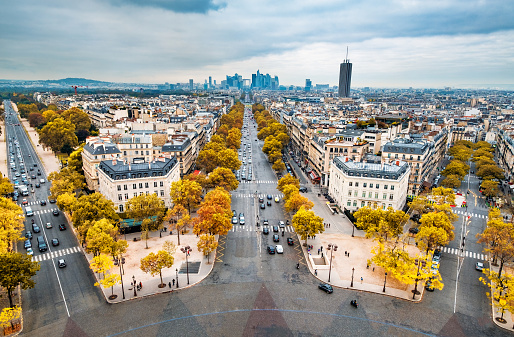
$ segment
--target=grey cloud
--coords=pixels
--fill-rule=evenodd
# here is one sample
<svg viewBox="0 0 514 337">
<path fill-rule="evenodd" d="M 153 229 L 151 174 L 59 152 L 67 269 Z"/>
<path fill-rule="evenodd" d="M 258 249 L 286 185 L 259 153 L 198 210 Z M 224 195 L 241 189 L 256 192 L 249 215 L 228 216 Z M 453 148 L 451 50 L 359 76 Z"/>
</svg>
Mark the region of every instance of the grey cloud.
<svg viewBox="0 0 514 337">
<path fill-rule="evenodd" d="M 223 3 L 219 4 L 212 0 L 113 0 L 112 3 L 118 5 L 124 5 L 129 4 L 141 7 L 149 7 L 158 8 L 171 11 L 178 13 L 196 13 L 205 14 L 211 11 L 216 11 L 222 9 L 227 5 Z"/>
</svg>

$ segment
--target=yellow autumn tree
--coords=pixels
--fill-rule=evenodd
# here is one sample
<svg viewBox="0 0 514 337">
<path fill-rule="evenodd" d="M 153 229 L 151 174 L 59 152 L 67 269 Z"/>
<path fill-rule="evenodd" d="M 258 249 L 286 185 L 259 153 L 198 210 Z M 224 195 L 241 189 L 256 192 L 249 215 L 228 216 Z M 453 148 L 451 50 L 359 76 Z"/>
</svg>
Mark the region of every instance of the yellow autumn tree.
<svg viewBox="0 0 514 337">
<path fill-rule="evenodd" d="M 203 252 L 204 255 L 207 256 L 208 262 L 207 261 L 208 265 L 210 262 L 209 260 L 211 252 L 215 251 L 218 246 L 218 242 L 216 240 L 214 235 L 205 234 L 201 234 L 197 246 L 199 251 Z"/>
<path fill-rule="evenodd" d="M 308 210 L 304 207 L 301 207 L 296 213 L 293 217 L 292 222 L 293 227 L 296 233 L 300 235 L 301 239 L 307 242 L 307 238 L 324 232 L 325 229 L 323 221 L 323 218 L 319 217 L 312 211 Z"/>
</svg>

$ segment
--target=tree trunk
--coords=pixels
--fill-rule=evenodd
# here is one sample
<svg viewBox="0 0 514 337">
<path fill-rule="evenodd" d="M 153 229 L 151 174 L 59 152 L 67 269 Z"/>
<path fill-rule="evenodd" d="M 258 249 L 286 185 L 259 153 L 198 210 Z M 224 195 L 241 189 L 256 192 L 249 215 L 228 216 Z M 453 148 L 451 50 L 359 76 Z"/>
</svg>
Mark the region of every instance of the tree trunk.
<svg viewBox="0 0 514 337">
<path fill-rule="evenodd" d="M 163 283 L 162 276 L 162 270 L 160 270 L 160 283 L 161 287 Z"/>
<path fill-rule="evenodd" d="M 501 276 L 503 266 L 503 262 L 504 261 L 500 260 L 500 266 L 498 274 L 498 278 L 502 277 Z"/>
<path fill-rule="evenodd" d="M 178 245 L 180 245 L 180 231 L 178 227 L 177 226 L 177 231 Z"/>
<path fill-rule="evenodd" d="M 11 309 L 12 308 L 14 307 L 12 297 L 12 289 L 8 288 L 7 290 L 8 292 L 8 296 Z"/>
</svg>

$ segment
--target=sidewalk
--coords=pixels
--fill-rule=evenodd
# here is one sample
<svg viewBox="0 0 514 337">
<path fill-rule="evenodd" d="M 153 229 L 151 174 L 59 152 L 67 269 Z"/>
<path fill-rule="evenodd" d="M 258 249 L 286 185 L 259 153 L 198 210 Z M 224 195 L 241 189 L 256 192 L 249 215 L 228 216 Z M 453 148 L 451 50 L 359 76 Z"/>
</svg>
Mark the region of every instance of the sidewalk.
<svg viewBox="0 0 514 337">
<path fill-rule="evenodd" d="M 114 285 L 113 289 L 100 287 L 105 298 L 108 303 L 119 303 L 125 301 L 157 294 L 172 292 L 176 290 L 190 287 L 200 282 L 209 275 L 214 265 L 216 253 L 212 251 L 208 265 L 207 258 L 198 250 L 197 246 L 198 238 L 193 234 L 180 235 L 181 246 L 177 245 L 177 236 L 175 231 L 173 235 L 169 235 L 169 232 L 163 232 L 161 239 L 158 232 L 150 232 L 151 237 L 148 241 L 148 248 L 147 250 L 145 240 L 133 241 L 134 238 L 140 239 L 141 233 L 132 233 L 126 235 L 126 239 L 129 244 L 127 251 L 124 255 L 125 260 L 123 277 L 123 292 L 121 284 Z M 162 270 L 163 282 L 166 286 L 159 289 L 160 277 L 158 274 L 153 276 L 149 273 L 143 272 L 140 268 L 140 260 L 150 254 L 162 250 L 162 244 L 168 240 L 176 244 L 176 251 L 174 254 L 174 263 L 172 268 L 167 268 Z M 189 245 L 192 250 L 190 254 L 187 258 L 189 263 L 189 285 L 187 281 L 186 254 L 179 249 Z M 136 295 L 134 295 L 134 289 L 131 285 L 134 279 L 137 284 L 142 283 L 142 288 L 136 291 Z M 120 268 L 118 264 L 111 270 L 113 273 L 120 274 Z M 88 254 L 84 253 L 89 263 L 93 257 L 93 254 Z M 112 293 L 117 296 L 115 299 L 109 299 Z M 178 276 L 178 280 L 173 286 L 173 281 Z M 98 274 L 94 274 L 97 279 L 98 281 Z M 169 287 L 170 282 L 172 286 Z"/>
<path fill-rule="evenodd" d="M 514 332 L 514 314 L 506 310 L 503 316 L 504 322 L 497 321 L 501 318 L 502 314 L 499 308 L 496 308 L 495 304 L 498 303 L 493 299 L 491 299 L 491 306 L 493 321 L 496 325 L 504 329 L 509 331 Z M 502 274 L 504 273 L 513 274 L 514 271 L 512 267 L 504 266 L 504 270 Z M 489 260 L 489 267 L 492 271 L 499 272 L 499 266 L 494 266 Z M 492 293 L 492 288 L 491 291 Z"/>
</svg>

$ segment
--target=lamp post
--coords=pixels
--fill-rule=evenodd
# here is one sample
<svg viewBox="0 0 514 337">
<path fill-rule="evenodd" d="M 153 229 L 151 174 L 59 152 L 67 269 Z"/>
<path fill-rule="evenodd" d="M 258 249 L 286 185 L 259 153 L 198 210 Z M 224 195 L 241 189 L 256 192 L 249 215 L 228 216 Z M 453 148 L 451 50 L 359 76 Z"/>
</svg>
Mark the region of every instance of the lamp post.
<svg viewBox="0 0 514 337">
<path fill-rule="evenodd" d="M 119 263 L 120 271 L 121 282 L 122 292 L 123 299 L 125 299 L 124 287 L 123 280 L 122 264 L 124 263 L 124 258 L 120 255 Z"/>
<path fill-rule="evenodd" d="M 192 250 L 190 246 L 186 246 L 181 248 L 181 251 L 186 254 L 186 269 L 187 279 L 187 283 L 189 286 L 189 282 L 188 265 L 188 256 L 189 254 Z"/>
<path fill-rule="evenodd" d="M 351 284 L 350 286 L 353 287 L 353 283 L 354 273 L 354 268 L 352 268 L 352 271 Z"/>
<path fill-rule="evenodd" d="M 354 234 L 355 226 L 352 222 L 352 237 L 354 237 Z"/>
<path fill-rule="evenodd" d="M 137 296 L 136 287 L 136 285 L 135 276 L 132 277 L 133 280 L 133 284 L 134 296 Z"/>
<path fill-rule="evenodd" d="M 387 272 L 385 272 L 385 277 L 384 281 L 383 292 L 385 292 L 386 288 L 386 282 L 387 276 Z"/>
<path fill-rule="evenodd" d="M 178 273 L 178 267 L 176 270 L 176 288 L 179 288 L 179 284 Z"/>
<path fill-rule="evenodd" d="M 334 251 L 337 251 L 338 246 L 334 244 L 328 244 L 328 246 L 327 251 L 328 249 L 331 253 L 330 261 L 329 272 L 328 282 L 330 282 L 331 273 L 331 269 L 333 254 Z"/>
</svg>

